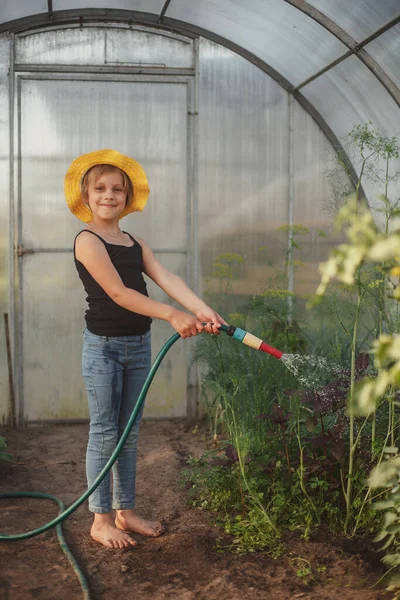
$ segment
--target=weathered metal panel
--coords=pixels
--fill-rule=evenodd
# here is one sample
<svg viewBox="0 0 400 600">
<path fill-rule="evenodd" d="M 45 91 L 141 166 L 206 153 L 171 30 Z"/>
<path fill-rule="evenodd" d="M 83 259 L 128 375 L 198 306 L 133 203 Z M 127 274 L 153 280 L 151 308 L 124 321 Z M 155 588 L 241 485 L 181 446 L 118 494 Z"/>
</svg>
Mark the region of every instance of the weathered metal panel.
<svg viewBox="0 0 400 600">
<path fill-rule="evenodd" d="M 133 11 L 154 12 L 159 14 L 164 4 L 164 0 L 94 0 L 53 0 L 53 11 L 91 8 L 122 9 Z"/>
<path fill-rule="evenodd" d="M 10 150 L 9 123 L 9 84 L 8 71 L 10 63 L 10 51 L 11 43 L 9 35 L 4 34 L 0 36 L 0 424 L 8 419 L 9 411 L 9 389 L 5 331 L 3 314 L 9 312 L 10 274 L 9 266 L 10 216 L 9 206 L 10 198 L 10 166 L 9 162 Z M 10 326 L 12 326 L 12 320 L 10 316 Z"/>
<path fill-rule="evenodd" d="M 148 67 L 185 68 L 193 68 L 193 43 L 191 39 L 174 35 L 168 32 L 162 33 L 144 27 L 132 28 L 121 25 L 107 28 L 101 27 L 73 27 L 40 31 L 22 35 L 16 38 L 15 53 L 15 63 L 25 65 L 31 64 L 40 65 L 82 65 L 86 66 L 105 65 L 123 65 Z"/>
<path fill-rule="evenodd" d="M 176 68 L 193 67 L 193 55 L 192 40 L 186 38 L 176 39 L 166 32 L 162 34 L 156 32 L 126 29 L 115 29 L 109 28 L 106 33 L 106 38 L 105 47 L 107 64 L 128 64 L 143 66 L 172 67 Z"/>
<path fill-rule="evenodd" d="M 84 65 L 105 65 L 105 29 L 92 27 L 84 28 L 73 28 L 34 32 L 16 38 L 15 55 L 15 63 L 25 64 Z"/>
<path fill-rule="evenodd" d="M 282 266 L 283 258 L 282 247 L 285 248 L 287 233 L 278 233 L 277 229 L 288 221 L 288 105 L 287 94 L 278 84 L 259 69 L 231 51 L 202 38 L 200 46 L 199 107 L 199 126 L 198 231 L 201 275 L 204 289 L 219 290 L 219 279 L 213 276 L 213 263 L 220 253 L 238 253 L 245 259 L 237 278 L 231 284 L 235 296 L 245 298 L 260 291 L 273 266 Z"/>
<path fill-rule="evenodd" d="M 37 252 L 21 256 L 22 321 L 21 358 L 23 362 L 22 379 L 24 398 L 23 416 L 29 421 L 85 417 L 79 360 L 84 309 L 84 294 L 74 269 L 71 249 L 75 233 L 84 227 L 69 212 L 63 196 L 63 176 L 71 160 L 79 154 L 101 147 L 114 147 L 135 157 L 146 168 L 152 192 L 144 213 L 134 213 L 125 218 L 121 225 L 135 236 L 144 237 L 172 267 L 186 273 L 187 227 L 187 163 L 188 147 L 187 122 L 187 81 L 176 79 L 171 82 L 128 80 L 75 77 L 43 78 L 30 75 L 20 80 L 18 105 L 20 134 L 19 162 L 20 190 L 20 244 Z M 154 390 L 150 391 L 146 416 L 181 416 L 186 414 L 186 351 L 182 348 L 175 351 L 175 356 Z M 174 332 L 170 327 L 156 322 L 154 326 L 154 350 Z"/>
</svg>

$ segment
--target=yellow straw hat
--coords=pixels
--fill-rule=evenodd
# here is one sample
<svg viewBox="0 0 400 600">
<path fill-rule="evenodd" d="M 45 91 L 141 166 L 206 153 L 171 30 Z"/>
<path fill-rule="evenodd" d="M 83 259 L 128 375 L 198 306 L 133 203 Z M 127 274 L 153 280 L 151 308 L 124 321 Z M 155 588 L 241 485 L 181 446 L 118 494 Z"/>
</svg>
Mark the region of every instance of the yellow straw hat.
<svg viewBox="0 0 400 600">
<path fill-rule="evenodd" d="M 146 174 L 144 170 L 138 162 L 131 158 L 111 149 L 104 149 L 81 155 L 72 162 L 66 173 L 64 183 L 64 192 L 69 208 L 73 214 L 81 220 L 86 223 L 92 220 L 92 212 L 84 202 L 81 195 L 81 186 L 82 178 L 88 170 L 96 165 L 103 164 L 107 164 L 115 166 L 124 171 L 131 181 L 133 188 L 133 197 L 131 201 L 120 215 L 120 219 L 131 212 L 144 210 L 143 209 L 147 202 L 150 191 Z"/>
</svg>

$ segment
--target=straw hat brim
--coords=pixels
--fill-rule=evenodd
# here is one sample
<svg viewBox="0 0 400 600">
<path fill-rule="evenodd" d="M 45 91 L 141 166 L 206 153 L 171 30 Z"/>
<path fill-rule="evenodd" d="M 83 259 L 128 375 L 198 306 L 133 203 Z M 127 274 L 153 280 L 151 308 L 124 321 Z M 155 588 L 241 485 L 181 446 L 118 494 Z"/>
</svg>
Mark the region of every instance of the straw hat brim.
<svg viewBox="0 0 400 600">
<path fill-rule="evenodd" d="M 143 209 L 147 202 L 150 191 L 146 173 L 140 164 L 135 160 L 112 149 L 104 149 L 81 155 L 72 162 L 66 173 L 64 183 L 64 191 L 67 203 L 72 213 L 81 220 L 86 223 L 92 220 L 92 212 L 84 203 L 81 196 L 81 184 L 84 174 L 91 168 L 96 165 L 103 164 L 107 164 L 115 166 L 124 171 L 131 181 L 133 188 L 133 197 L 131 202 L 126 207 L 119 217 L 121 218 L 132 212 L 144 210 Z"/>
</svg>

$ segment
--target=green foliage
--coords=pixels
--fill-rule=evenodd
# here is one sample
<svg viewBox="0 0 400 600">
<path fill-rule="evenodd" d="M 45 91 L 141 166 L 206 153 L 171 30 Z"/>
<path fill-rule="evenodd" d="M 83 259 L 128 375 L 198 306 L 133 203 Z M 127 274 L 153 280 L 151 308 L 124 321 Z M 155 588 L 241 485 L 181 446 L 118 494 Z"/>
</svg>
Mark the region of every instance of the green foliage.
<svg viewBox="0 0 400 600">
<path fill-rule="evenodd" d="M 396 266 L 400 250 L 400 234 L 396 233 L 389 235 L 378 230 L 372 215 L 366 203 L 359 204 L 354 196 L 341 209 L 338 216 L 338 222 L 342 224 L 347 223 L 346 233 L 350 243 L 340 245 L 332 251 L 328 261 L 321 265 L 321 282 L 317 290 L 317 296 L 324 295 L 330 282 L 337 280 L 349 286 L 356 283 L 359 268 L 367 262 L 373 263 L 381 263 L 380 268 L 384 267 L 388 274 Z M 384 283 L 384 278 L 378 278 L 379 268 L 375 273 L 375 280 L 380 283 Z M 391 281 L 386 283 L 391 286 Z"/>
<path fill-rule="evenodd" d="M 352 380 L 348 405 L 350 420 L 350 459 L 347 486 L 345 492 L 348 524 L 357 499 L 360 509 L 355 528 L 365 515 L 373 489 L 383 488 L 382 499 L 371 508 L 384 511 L 380 532 L 376 539 L 384 542 L 383 550 L 393 549 L 382 560 L 392 570 L 400 567 L 400 495 L 398 483 L 400 479 L 400 456 L 397 449 L 399 422 L 397 392 L 400 382 L 400 337 L 396 332 L 398 325 L 398 309 L 395 305 L 400 298 L 400 291 L 398 286 L 400 245 L 400 236 L 396 222 L 399 214 L 397 203 L 391 204 L 388 198 L 389 183 L 398 176 L 398 172 L 390 172 L 390 160 L 399 158 L 399 146 L 396 138 L 389 138 L 367 125 L 354 127 L 349 136 L 360 150 L 362 170 L 370 165 L 370 176 L 384 184 L 384 195 L 379 197 L 381 204 L 379 210 L 384 216 L 384 228 L 379 227 L 367 205 L 359 199 L 357 186 L 355 196 L 342 207 L 338 216 L 339 225 L 345 226 L 348 242 L 335 249 L 326 263 L 321 267 L 322 279 L 316 294 L 320 296 L 326 294 L 333 281 L 339 281 L 357 293 L 357 315 L 353 328 L 352 356 L 354 355 L 357 327 L 361 306 L 375 306 L 377 336 L 369 336 L 370 353 L 374 356 L 375 372 L 357 382 L 352 368 Z M 365 498 L 361 501 L 352 488 L 354 478 L 353 459 L 360 446 L 361 435 L 371 422 L 371 447 L 375 465 L 371 473 Z M 377 443 L 376 431 L 378 418 L 383 412 L 386 417 L 386 435 Z M 396 573 L 391 583 L 391 590 L 400 587 L 400 576 Z M 377 158 L 384 160 L 385 168 L 379 172 L 375 162 Z M 356 419 L 363 418 L 358 425 Z"/>
<path fill-rule="evenodd" d="M 244 260 L 242 256 L 238 254 L 231 254 L 225 253 L 220 255 L 214 263 L 214 267 L 213 276 L 219 278 L 232 279 L 237 276 L 237 271 L 238 267 Z"/>
<path fill-rule="evenodd" d="M 240 510 L 241 506 L 241 501 L 240 490 L 238 484 L 238 475 L 234 469 L 227 469 L 212 462 L 217 460 L 218 452 L 215 450 L 205 453 L 200 459 L 191 459 L 187 462 L 190 468 L 182 471 L 182 481 L 188 488 L 189 502 L 194 506 L 213 511 L 218 511 L 227 512 L 231 510 Z"/>
<path fill-rule="evenodd" d="M 6 447 L 7 447 L 6 440 L 4 437 L 0 436 L 0 460 L 7 461 L 11 461 L 12 457 L 10 454 L 5 451 Z"/>
<path fill-rule="evenodd" d="M 229 515 L 225 515 L 223 522 L 224 531 L 232 536 L 231 540 L 227 543 L 219 542 L 216 548 L 222 551 L 230 550 L 229 551 L 236 554 L 243 554 L 249 552 L 263 552 L 274 558 L 281 556 L 285 550 L 285 546 L 276 539 L 276 536 L 271 535 L 269 523 L 264 514 L 256 507 L 250 506 L 247 511 L 246 516 L 237 515 L 233 518 Z"/>
<path fill-rule="evenodd" d="M 340 475 L 345 459 L 334 447 L 344 444 L 339 431 L 341 422 L 345 417 L 345 405 L 343 392 L 332 388 L 331 394 L 339 403 L 335 410 L 321 414 L 320 398 L 310 392 L 316 387 L 321 393 L 342 360 L 335 347 L 327 347 L 327 355 L 335 356 L 335 366 L 329 369 L 329 361 L 318 364 L 306 355 L 300 379 L 292 374 L 281 361 L 240 344 L 225 335 L 215 337 L 203 336 L 198 339 L 194 359 L 206 366 L 202 389 L 207 401 L 217 447 L 197 461 L 191 463 L 191 469 L 185 475 L 191 502 L 202 508 L 222 513 L 224 530 L 234 535 L 235 543 L 223 546 L 239 552 L 258 550 L 273 552 L 276 547 L 280 529 L 286 527 L 308 539 L 322 521 L 338 532 L 344 525 Z M 297 321 L 289 321 L 287 298 L 291 295 L 283 286 L 283 276 L 277 271 L 265 284 L 265 289 L 229 317 L 230 323 L 249 331 L 288 353 L 306 353 L 310 347 L 310 330 Z M 355 474 L 357 494 L 365 485 L 363 480 L 364 466 L 362 461 Z M 369 513 L 368 518 L 359 520 L 359 529 L 369 529 L 372 517 Z M 225 457 L 229 445 L 237 458 Z M 303 464 L 299 465 L 299 439 L 302 450 Z M 337 306 L 341 314 L 340 306 L 343 300 L 337 297 Z M 261 536 L 259 521 L 264 523 Z M 287 389 L 297 391 L 288 395 Z M 334 344 L 339 340 L 336 332 Z M 311 388 L 307 381 L 313 381 Z"/>
<path fill-rule="evenodd" d="M 277 269 L 264 283 L 263 289 L 240 307 L 233 302 L 232 283 L 243 267 L 243 256 L 231 254 L 219 255 L 214 266 L 213 277 L 219 279 L 219 295 L 215 296 L 215 280 L 212 302 L 225 316 L 230 306 L 229 322 L 260 337 L 292 358 L 285 362 L 257 352 L 223 335 L 216 337 L 200 336 L 193 358 L 205 366 L 202 387 L 212 424 L 214 449 L 190 465 L 185 475 L 191 501 L 201 508 L 216 511 L 226 532 L 231 535 L 230 542 L 219 545 L 237 552 L 258 551 L 275 552 L 281 530 L 286 528 L 298 532 L 307 540 L 322 522 L 333 531 L 342 531 L 349 535 L 373 532 L 380 524 L 379 511 L 391 510 L 392 516 L 382 518 L 383 530 L 397 553 L 397 507 L 396 486 L 391 490 L 393 506 L 374 504 L 373 489 L 378 486 L 376 477 L 391 462 L 382 459 L 388 448 L 397 446 L 399 423 L 397 391 L 400 379 L 400 338 L 398 334 L 400 317 L 396 302 L 400 297 L 400 230 L 397 221 L 400 211 L 388 198 L 390 184 L 396 177 L 391 161 L 399 156 L 398 142 L 367 125 L 355 126 L 349 134 L 347 149 L 360 175 L 350 198 L 339 192 L 336 204 L 337 224 L 346 234 L 347 241 L 335 248 L 321 270 L 321 283 L 307 313 L 298 298 L 288 287 L 288 273 L 304 263 L 301 239 L 310 232 L 301 225 L 283 226 L 290 239 L 283 270 Z M 381 184 L 383 193 L 374 204 L 374 214 L 361 196 L 362 180 L 368 178 Z M 396 462 L 397 454 L 391 458 L 392 475 L 400 481 L 400 462 Z M 299 567 L 299 575 L 307 582 L 311 577 L 310 566 Z M 389 491 L 386 487 L 380 494 L 383 503 Z M 366 482 L 366 474 L 373 468 L 374 477 Z M 317 230 L 317 237 L 326 236 L 325 232 Z M 339 155 L 340 168 L 346 164 Z"/>
<path fill-rule="evenodd" d="M 394 136 L 390 138 L 388 137 L 382 132 L 380 130 L 371 128 L 371 122 L 361 125 L 359 124 L 354 126 L 350 132 L 348 138 L 353 147 L 357 148 L 362 158 L 369 154 L 373 153 L 373 154 L 390 160 L 399 158 L 399 144 L 397 138 Z"/>
</svg>

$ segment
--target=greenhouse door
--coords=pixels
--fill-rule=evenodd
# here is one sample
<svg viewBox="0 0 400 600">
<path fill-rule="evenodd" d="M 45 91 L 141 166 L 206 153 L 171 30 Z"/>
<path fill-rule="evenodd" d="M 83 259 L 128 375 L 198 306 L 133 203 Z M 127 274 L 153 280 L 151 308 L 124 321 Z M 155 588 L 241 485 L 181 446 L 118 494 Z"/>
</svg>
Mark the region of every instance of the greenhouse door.
<svg viewBox="0 0 400 600">
<path fill-rule="evenodd" d="M 122 228 L 148 241 L 160 262 L 192 284 L 191 221 L 192 136 L 190 119 L 192 78 L 183 76 L 159 76 L 46 73 L 17 73 L 15 95 L 15 156 L 17 221 L 18 291 L 16 295 L 17 377 L 20 419 L 26 422 L 50 420 L 63 421 L 87 418 L 86 397 L 81 374 L 82 331 L 84 327 L 85 296 L 74 266 L 72 250 L 74 236 L 84 226 L 68 210 L 63 194 L 63 178 L 68 165 L 77 155 L 101 148 L 113 148 L 134 157 L 144 166 L 149 178 L 151 195 L 144 212 L 131 214 L 121 222 Z M 153 417 L 174 417 L 187 415 L 187 343 L 177 343 L 169 353 L 154 381 L 147 400 L 145 415 Z M 170 325 L 156 321 L 153 325 L 153 356 L 173 332 Z M 166 296 L 150 281 L 147 289 L 153 298 L 167 302 Z"/>
</svg>

